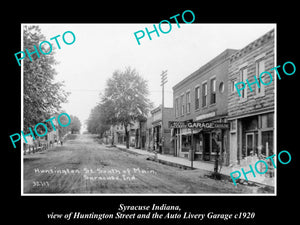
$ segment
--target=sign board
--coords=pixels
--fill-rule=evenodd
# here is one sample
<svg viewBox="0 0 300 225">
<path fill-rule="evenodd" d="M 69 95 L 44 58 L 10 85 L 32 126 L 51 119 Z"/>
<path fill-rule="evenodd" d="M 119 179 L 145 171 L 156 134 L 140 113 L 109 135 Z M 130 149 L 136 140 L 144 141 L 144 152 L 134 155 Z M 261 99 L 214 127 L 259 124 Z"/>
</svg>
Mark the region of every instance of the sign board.
<svg viewBox="0 0 300 225">
<path fill-rule="evenodd" d="M 191 129 L 195 128 L 199 129 L 229 129 L 229 123 L 224 123 L 206 122 L 200 122 L 182 121 L 169 121 L 169 128 L 187 128 Z"/>
<path fill-rule="evenodd" d="M 169 121 L 169 128 L 187 128 L 187 123 L 192 122 L 192 120 L 188 120 L 186 121 Z"/>
<path fill-rule="evenodd" d="M 197 116 L 195 120 L 197 121 L 205 119 L 216 116 L 216 112 L 214 111 L 212 112 L 200 115 L 198 117 Z"/>
<path fill-rule="evenodd" d="M 229 127 L 229 123 L 222 123 L 206 122 L 208 123 L 200 122 L 189 122 L 191 123 L 187 123 L 187 127 L 190 128 L 198 128 L 219 129 L 228 129 Z"/>
</svg>

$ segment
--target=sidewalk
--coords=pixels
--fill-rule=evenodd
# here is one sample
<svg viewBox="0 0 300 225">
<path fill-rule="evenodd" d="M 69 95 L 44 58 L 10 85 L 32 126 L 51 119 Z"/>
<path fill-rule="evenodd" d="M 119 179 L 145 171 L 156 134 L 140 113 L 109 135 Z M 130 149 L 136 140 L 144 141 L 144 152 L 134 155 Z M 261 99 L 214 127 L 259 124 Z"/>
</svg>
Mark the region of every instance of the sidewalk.
<svg viewBox="0 0 300 225">
<path fill-rule="evenodd" d="M 186 158 L 177 157 L 170 155 L 165 155 L 157 153 L 157 159 L 189 167 L 191 166 L 191 161 Z M 269 178 L 262 175 L 256 173 L 256 178 L 255 176 L 254 178 L 252 174 L 247 174 L 247 176 L 248 180 L 253 182 L 262 184 L 264 185 L 275 186 L 274 181 L 275 183 L 275 178 Z M 193 161 L 193 168 L 198 169 L 205 170 L 211 172 L 215 171 L 214 170 L 214 163 L 210 163 L 202 161 Z M 131 147 L 128 149 L 123 145 L 119 145 L 117 144 L 116 146 L 121 149 L 133 152 L 142 155 L 151 156 L 152 158 L 155 154 L 154 153 L 147 150 L 136 149 Z M 230 173 L 234 171 L 238 170 L 242 173 L 240 168 L 236 166 L 235 167 L 223 166 L 222 167 L 220 173 L 222 174 L 230 177 Z M 249 169 L 245 168 L 244 169 L 245 171 L 249 171 Z M 243 175 L 241 175 L 241 180 L 244 180 L 242 179 Z"/>
</svg>

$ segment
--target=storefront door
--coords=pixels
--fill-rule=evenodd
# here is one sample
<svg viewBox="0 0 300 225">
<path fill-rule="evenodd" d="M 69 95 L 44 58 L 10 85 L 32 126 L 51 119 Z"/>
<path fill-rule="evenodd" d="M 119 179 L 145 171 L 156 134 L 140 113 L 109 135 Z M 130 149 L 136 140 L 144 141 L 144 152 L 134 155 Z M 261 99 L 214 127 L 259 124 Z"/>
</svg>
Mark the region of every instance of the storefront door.
<svg viewBox="0 0 300 225">
<path fill-rule="evenodd" d="M 246 133 L 246 157 L 249 156 L 253 155 L 254 153 L 254 146 L 255 148 L 254 141 L 254 133 Z"/>
<path fill-rule="evenodd" d="M 203 160 L 208 161 L 210 160 L 210 152 L 211 144 L 210 133 L 206 133 L 206 132 L 203 134 L 204 138 L 204 143 L 203 154 L 204 152 L 203 156 Z"/>
</svg>

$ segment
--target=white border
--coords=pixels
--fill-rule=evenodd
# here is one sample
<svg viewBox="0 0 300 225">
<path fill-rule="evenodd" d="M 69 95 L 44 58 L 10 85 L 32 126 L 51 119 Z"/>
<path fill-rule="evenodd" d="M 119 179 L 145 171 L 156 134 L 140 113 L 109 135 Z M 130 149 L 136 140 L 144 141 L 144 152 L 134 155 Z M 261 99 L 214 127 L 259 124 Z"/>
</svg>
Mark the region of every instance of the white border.
<svg viewBox="0 0 300 225">
<path fill-rule="evenodd" d="M 24 126 L 23 122 L 24 120 L 23 113 L 23 109 L 24 105 L 23 100 L 24 99 L 23 96 L 24 89 L 23 88 L 24 83 L 23 68 L 24 67 L 23 60 L 21 62 L 21 130 L 23 131 Z M 23 193 L 24 189 L 24 174 L 23 170 L 24 166 L 24 145 L 22 141 L 20 140 L 21 141 L 21 176 L 21 195 L 27 195 Z M 23 42 L 23 24 L 21 24 L 21 51 L 24 47 Z"/>
<path fill-rule="evenodd" d="M 47 193 L 42 194 L 42 193 L 24 193 L 24 179 L 23 167 L 24 165 L 23 142 L 21 142 L 21 153 L 20 151 L 21 157 L 21 196 L 233 196 L 231 197 L 238 196 L 277 196 L 277 171 L 275 168 L 275 180 L 274 193 L 270 194 L 257 193 L 255 194 L 251 193 L 237 194 L 232 193 L 228 193 L 196 194 L 143 194 L 120 194 L 116 193 L 106 194 L 96 194 L 92 193 L 72 194 L 67 193 L 65 194 L 55 193 L 51 194 Z M 274 149 L 274 153 L 277 155 L 277 79 L 275 79 L 274 96 L 275 94 L 274 118 L 275 116 L 274 127 L 274 144 L 273 142 Z M 23 122 L 24 118 L 23 117 L 23 86 L 24 82 L 23 77 L 23 59 L 21 62 L 21 130 L 23 130 Z M 277 66 L 277 23 L 263 23 L 266 24 L 275 24 L 274 33 L 274 65 Z M 23 48 L 23 25 L 33 25 L 33 23 L 21 23 L 21 51 Z M 45 24 L 49 24 L 64 25 L 66 24 L 50 23 L 34 23 L 34 25 Z M 202 23 L 205 24 L 212 24 L 214 25 L 219 23 Z M 82 24 L 92 24 L 90 23 L 79 23 Z M 228 24 L 238 24 L 236 23 L 225 23 Z M 253 23 L 243 23 L 246 24 L 255 24 Z M 68 23 L 71 24 L 79 24 L 77 23 Z M 207 82 L 207 80 L 203 82 L 201 83 Z M 276 158 L 277 163 L 277 157 Z"/>
<path fill-rule="evenodd" d="M 274 152 L 276 155 L 276 163 L 278 162 L 277 157 L 277 118 L 278 120 L 277 115 L 277 79 L 275 79 L 274 88 L 275 103 L 274 108 L 274 132 L 272 133 L 276 134 L 274 136 L 273 144 L 274 148 Z M 277 23 L 275 23 L 274 34 L 274 65 L 277 66 Z M 274 172 L 275 187 L 275 191 L 274 196 L 277 196 L 277 169 L 274 169 L 275 174 Z M 274 78 L 275 76 L 275 70 L 274 72 Z"/>
</svg>

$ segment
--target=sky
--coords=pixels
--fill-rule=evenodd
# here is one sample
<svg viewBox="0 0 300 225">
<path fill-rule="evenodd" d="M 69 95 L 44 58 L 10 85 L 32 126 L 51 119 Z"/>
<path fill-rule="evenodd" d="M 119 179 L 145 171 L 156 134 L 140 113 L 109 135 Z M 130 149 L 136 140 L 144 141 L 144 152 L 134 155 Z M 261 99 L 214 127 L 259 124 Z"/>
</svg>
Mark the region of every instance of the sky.
<svg viewBox="0 0 300 225">
<path fill-rule="evenodd" d="M 59 36 L 58 40 L 62 49 L 56 49 L 54 56 L 59 63 L 55 68 L 57 72 L 56 81 L 64 81 L 66 91 L 70 92 L 67 103 L 62 104 L 62 108 L 69 114 L 77 116 L 83 125 L 87 119 L 91 110 L 100 100 L 99 94 L 104 92 L 107 79 L 111 77 L 115 70 L 124 70 L 129 66 L 137 70 L 142 77 L 147 80 L 150 94 L 149 99 L 153 102 L 155 107 L 161 105 L 162 93 L 160 83 L 160 75 L 163 70 L 167 70 L 168 81 L 165 85 L 165 107 L 172 107 L 173 103 L 172 87 L 196 70 L 228 48 L 235 49 L 240 49 L 266 33 L 272 29 L 276 28 L 276 24 L 186 24 L 182 22 L 179 29 L 176 23 L 172 25 L 171 31 L 166 34 L 159 32 L 159 38 L 155 32 L 151 34 L 152 40 L 148 38 L 147 33 L 141 40 L 139 46 L 133 34 L 141 29 L 145 32 L 145 27 L 153 31 L 153 24 L 42 24 L 38 24 L 47 41 L 56 46 L 55 41 L 49 39 L 58 35 L 62 35 L 67 31 L 72 31 L 75 35 L 76 39 L 74 43 L 67 46 Z M 163 30 L 168 30 L 168 25 L 164 23 Z M 72 40 L 71 36 L 65 35 L 67 41 Z M 85 125 L 82 130 L 85 130 Z"/>
</svg>

